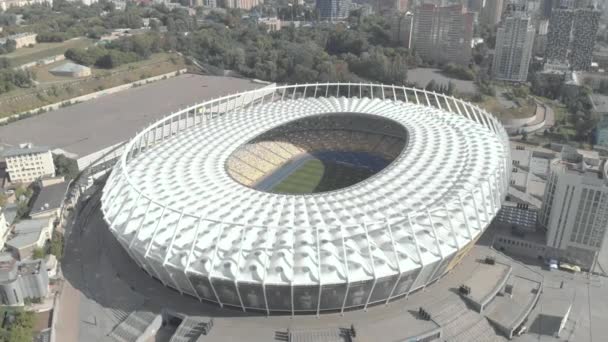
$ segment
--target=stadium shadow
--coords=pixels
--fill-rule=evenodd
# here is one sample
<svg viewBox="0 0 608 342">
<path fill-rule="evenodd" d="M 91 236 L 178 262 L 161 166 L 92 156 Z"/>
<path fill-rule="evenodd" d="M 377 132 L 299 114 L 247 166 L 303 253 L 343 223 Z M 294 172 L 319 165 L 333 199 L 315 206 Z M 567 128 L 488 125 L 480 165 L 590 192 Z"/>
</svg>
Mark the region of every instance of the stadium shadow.
<svg viewBox="0 0 608 342">
<path fill-rule="evenodd" d="M 67 237 L 64 257 L 62 261 L 62 271 L 65 279 L 86 298 L 113 312 L 129 312 L 137 310 L 146 310 L 158 313 L 169 311 L 192 316 L 225 317 L 265 316 L 264 313 L 244 312 L 237 308 L 220 307 L 213 303 L 202 302 L 188 295 L 181 295 L 178 291 L 164 286 L 160 281 L 151 277 L 133 261 L 109 230 L 103 218 L 99 202 L 100 196 L 98 192 L 80 206 L 79 213 Z"/>
</svg>

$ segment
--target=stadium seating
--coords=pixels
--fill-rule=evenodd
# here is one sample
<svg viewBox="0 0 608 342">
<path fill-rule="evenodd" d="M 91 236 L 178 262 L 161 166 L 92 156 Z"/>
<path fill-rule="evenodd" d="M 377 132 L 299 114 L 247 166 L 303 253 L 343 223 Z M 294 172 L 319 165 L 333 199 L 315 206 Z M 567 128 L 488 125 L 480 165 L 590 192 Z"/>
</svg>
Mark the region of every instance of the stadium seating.
<svg viewBox="0 0 608 342">
<path fill-rule="evenodd" d="M 228 172 L 238 181 L 251 187 L 268 175 L 290 162 L 304 155 L 312 155 L 323 161 L 340 163 L 375 172 L 381 170 L 401 152 L 405 144 L 405 132 L 387 122 L 366 117 L 356 118 L 340 115 L 334 116 L 320 116 L 316 118 L 296 121 L 269 131 L 235 152 L 227 163 Z"/>
</svg>

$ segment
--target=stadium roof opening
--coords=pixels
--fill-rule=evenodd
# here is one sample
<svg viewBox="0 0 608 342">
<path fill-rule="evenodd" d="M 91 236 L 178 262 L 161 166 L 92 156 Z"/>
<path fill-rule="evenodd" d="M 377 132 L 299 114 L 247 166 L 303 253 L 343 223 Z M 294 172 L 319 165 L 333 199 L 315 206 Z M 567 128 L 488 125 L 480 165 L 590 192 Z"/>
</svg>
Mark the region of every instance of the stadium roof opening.
<svg viewBox="0 0 608 342">
<path fill-rule="evenodd" d="M 237 148 L 228 158 L 225 166 L 230 176 L 239 183 L 257 190 L 286 194 L 310 194 L 338 190 L 357 184 L 382 171 L 400 155 L 406 145 L 407 131 L 405 127 L 397 122 L 377 115 L 354 113 L 326 113 L 320 115 L 301 118 L 275 127 Z M 245 173 L 249 166 L 262 172 L 253 181 Z"/>
</svg>

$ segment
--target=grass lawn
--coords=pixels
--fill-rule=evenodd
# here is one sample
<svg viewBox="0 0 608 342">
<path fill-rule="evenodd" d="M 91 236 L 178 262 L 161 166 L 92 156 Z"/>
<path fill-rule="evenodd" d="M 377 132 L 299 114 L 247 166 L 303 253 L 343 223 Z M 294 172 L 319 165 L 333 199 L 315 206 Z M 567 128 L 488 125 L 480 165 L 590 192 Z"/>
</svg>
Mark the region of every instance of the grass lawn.
<svg viewBox="0 0 608 342">
<path fill-rule="evenodd" d="M 296 170 L 272 188 L 272 191 L 280 193 L 293 193 L 297 194 L 308 193 L 312 193 L 319 184 L 323 176 L 325 168 L 323 164 L 320 160 L 314 159 L 306 162 Z"/>
<path fill-rule="evenodd" d="M 495 115 L 499 118 L 521 118 L 528 117 L 533 115 L 536 109 L 536 105 L 533 103 L 527 103 L 524 105 L 519 107 L 509 108 L 504 107 L 496 97 L 484 96 L 483 102 L 477 104 L 485 109 L 490 113 Z"/>
<path fill-rule="evenodd" d="M 17 66 L 42 59 L 53 56 L 64 54 L 67 49 L 72 48 L 83 48 L 92 45 L 95 41 L 85 38 L 78 38 L 58 43 L 39 43 L 30 48 L 31 47 L 24 47 L 16 50 L 8 54 L 2 55 L 10 60 L 13 66 Z"/>
<path fill-rule="evenodd" d="M 172 72 L 186 67 L 182 57 L 166 53 L 152 55 L 149 59 L 119 66 L 110 70 L 93 68 L 91 77 L 76 79 L 65 77 L 58 77 L 51 75 L 48 71 L 53 67 L 61 63 L 33 68 L 37 75 L 40 83 L 35 88 L 19 89 L 0 95 L 0 117 L 22 112 L 57 102 L 146 78 Z"/>
</svg>

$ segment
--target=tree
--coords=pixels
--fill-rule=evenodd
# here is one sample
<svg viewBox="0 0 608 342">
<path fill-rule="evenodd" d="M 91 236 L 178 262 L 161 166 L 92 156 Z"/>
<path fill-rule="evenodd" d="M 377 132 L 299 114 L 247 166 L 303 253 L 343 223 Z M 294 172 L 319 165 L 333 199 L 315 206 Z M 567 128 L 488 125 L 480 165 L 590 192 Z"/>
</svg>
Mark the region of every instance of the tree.
<svg viewBox="0 0 608 342">
<path fill-rule="evenodd" d="M 40 259 L 44 258 L 46 254 L 43 248 L 37 247 L 33 250 L 32 254 L 32 258 L 35 259 Z"/>
<path fill-rule="evenodd" d="M 0 327 L 0 342 L 32 342 L 34 335 L 34 312 L 26 311 L 19 309 L 8 314 L 13 316 L 13 321 L 7 319 L 8 323 Z"/>
<path fill-rule="evenodd" d="M 55 168 L 57 174 L 65 177 L 65 179 L 72 179 L 76 177 L 79 171 L 78 166 L 76 161 L 61 154 L 53 154 L 53 161 Z"/>
<path fill-rule="evenodd" d="M 449 81 L 448 84 L 447 89 L 445 93 L 448 95 L 453 95 L 455 91 L 455 84 L 451 81 Z"/>
<path fill-rule="evenodd" d="M 55 230 L 54 229 L 52 236 L 50 248 L 50 253 L 54 255 L 59 260 L 61 260 L 63 256 L 64 236 L 59 231 Z"/>
<path fill-rule="evenodd" d="M 16 41 L 12 39 L 7 39 L 5 45 L 4 43 L 4 48 L 8 54 L 9 53 L 12 52 L 16 50 Z"/>
</svg>

